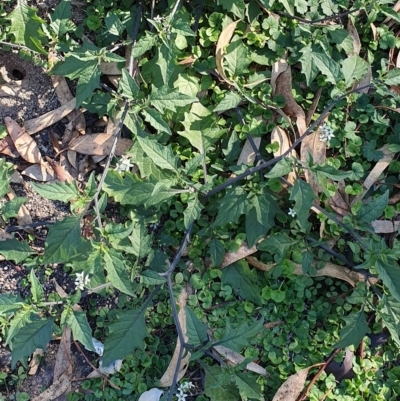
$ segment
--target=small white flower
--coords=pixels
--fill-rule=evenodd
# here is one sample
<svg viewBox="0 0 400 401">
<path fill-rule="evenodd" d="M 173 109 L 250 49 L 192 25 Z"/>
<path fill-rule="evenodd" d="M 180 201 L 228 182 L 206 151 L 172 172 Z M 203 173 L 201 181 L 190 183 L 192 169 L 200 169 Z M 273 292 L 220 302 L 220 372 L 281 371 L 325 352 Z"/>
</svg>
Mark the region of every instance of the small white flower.
<svg viewBox="0 0 400 401">
<path fill-rule="evenodd" d="M 193 383 L 189 381 L 190 382 L 185 382 L 180 384 L 178 390 L 178 391 L 182 390 L 185 391 L 189 390 L 194 387 L 194 384 Z"/>
<path fill-rule="evenodd" d="M 130 156 L 122 156 L 119 163 L 118 162 L 114 170 L 120 173 L 125 172 L 123 171 L 128 171 L 133 165 L 130 160 Z"/>
<path fill-rule="evenodd" d="M 187 396 L 187 394 L 181 392 L 177 394 L 176 393 L 177 399 L 177 401 L 185 401 Z"/>
<path fill-rule="evenodd" d="M 320 141 L 324 142 L 327 141 L 331 140 L 334 136 L 333 132 L 335 131 L 331 128 L 325 123 L 321 126 L 320 131 Z"/>
<path fill-rule="evenodd" d="M 289 208 L 288 215 L 293 216 L 291 217 L 295 217 L 296 215 L 296 211 L 295 211 L 291 208 Z"/>
<path fill-rule="evenodd" d="M 76 277 L 75 284 L 76 290 L 79 289 L 82 291 L 83 291 L 85 287 L 87 287 L 90 283 L 90 279 L 88 275 L 86 277 L 83 271 L 80 273 L 76 273 Z"/>
<path fill-rule="evenodd" d="M 154 20 L 154 21 L 158 23 L 162 23 L 163 18 L 158 15 L 152 19 Z"/>
</svg>

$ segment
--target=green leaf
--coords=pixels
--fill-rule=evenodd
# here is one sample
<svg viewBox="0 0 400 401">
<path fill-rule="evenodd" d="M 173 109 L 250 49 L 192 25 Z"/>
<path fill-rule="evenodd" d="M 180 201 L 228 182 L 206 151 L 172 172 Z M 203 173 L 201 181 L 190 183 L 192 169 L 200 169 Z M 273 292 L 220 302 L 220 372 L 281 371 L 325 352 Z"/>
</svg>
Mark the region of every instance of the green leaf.
<svg viewBox="0 0 400 401">
<path fill-rule="evenodd" d="M 137 97 L 139 92 L 139 88 L 138 86 L 125 68 L 123 69 L 122 70 L 122 76 L 119 82 L 118 87 L 118 91 L 125 97 L 129 100 L 135 100 Z"/>
<path fill-rule="evenodd" d="M 213 366 L 204 365 L 205 376 L 204 387 L 204 394 L 212 400 L 219 401 L 236 401 L 240 399 L 239 391 L 235 385 L 231 381 L 230 376 L 227 371 L 220 367 L 215 365 Z"/>
<path fill-rule="evenodd" d="M 258 400 L 263 401 L 264 399 L 262 392 L 261 385 L 257 381 L 257 377 L 249 372 L 234 372 L 235 382 L 239 389 L 240 394 L 243 399 L 254 399 Z"/>
<path fill-rule="evenodd" d="M 32 298 L 35 303 L 37 303 L 44 300 L 44 292 L 42 286 L 40 282 L 35 275 L 34 270 L 35 269 L 31 269 L 29 276 L 29 280 L 31 284 L 31 290 Z"/>
<path fill-rule="evenodd" d="M 215 220 L 212 226 L 217 227 L 229 223 L 237 223 L 240 216 L 245 213 L 247 204 L 247 195 L 242 187 L 235 187 L 227 190 L 225 195 L 222 199 L 218 200 L 218 209 L 219 211 Z"/>
<path fill-rule="evenodd" d="M 241 262 L 236 262 L 224 268 L 222 274 L 221 280 L 224 285 L 230 285 L 233 289 L 236 295 L 244 299 L 249 300 L 253 302 L 257 305 L 262 305 L 261 290 L 258 285 L 258 280 L 255 273 L 249 269 L 247 263 L 240 261 Z"/>
<path fill-rule="evenodd" d="M 369 223 L 379 218 L 382 214 L 388 203 L 389 197 L 389 189 L 384 194 L 372 200 L 367 203 L 363 204 L 357 214 L 358 221 L 362 223 Z"/>
<path fill-rule="evenodd" d="M 157 181 L 162 179 L 166 177 L 167 171 L 159 169 L 145 153 L 140 146 L 136 140 L 133 146 L 128 153 L 131 155 L 132 160 L 135 160 L 135 164 L 139 167 L 140 175 L 143 179 L 152 177 Z"/>
<path fill-rule="evenodd" d="M 184 222 L 185 228 L 188 228 L 191 223 L 192 222 L 198 219 L 200 215 L 203 208 L 203 206 L 198 199 L 197 194 L 190 198 L 188 202 L 187 207 L 184 212 Z"/>
<path fill-rule="evenodd" d="M 372 140 L 365 142 L 365 143 L 362 150 L 363 150 L 363 154 L 367 159 L 369 161 L 378 161 L 384 157 L 384 154 L 382 150 L 376 149 L 376 140 Z"/>
<path fill-rule="evenodd" d="M 346 59 L 342 63 L 342 72 L 345 79 L 346 87 L 350 87 L 354 81 L 359 81 L 364 77 L 368 70 L 368 64 L 366 61 L 356 54 Z"/>
<path fill-rule="evenodd" d="M 22 197 L 17 197 L 8 202 L 7 202 L 2 206 L 1 211 L 1 215 L 4 220 L 7 220 L 18 215 L 19 210 L 22 204 L 26 203 L 28 200 L 28 198 Z"/>
<path fill-rule="evenodd" d="M 250 346 L 250 340 L 254 339 L 262 330 L 264 321 L 262 317 L 261 320 L 255 322 L 251 324 L 246 322 L 238 325 L 234 328 L 230 324 L 229 320 L 226 321 L 226 329 L 223 334 L 221 339 L 218 342 L 218 344 L 222 344 L 226 347 L 238 352 L 241 352 L 243 348 Z"/>
<path fill-rule="evenodd" d="M 385 263 L 380 257 L 376 262 L 375 266 L 378 272 L 378 276 L 382 281 L 384 285 L 388 288 L 392 296 L 398 301 L 400 301 L 400 267 L 395 263 L 389 264 L 391 263 Z"/>
<path fill-rule="evenodd" d="M 93 344 L 92 337 L 92 331 L 87 320 L 86 313 L 82 312 L 75 311 L 70 309 L 66 315 L 65 321 L 72 330 L 73 337 L 75 341 L 78 341 L 88 349 L 88 350 L 95 351 Z"/>
<path fill-rule="evenodd" d="M 360 310 L 360 312 L 355 312 L 347 316 L 341 318 L 346 322 L 346 326 L 340 331 L 340 341 L 334 345 L 334 348 L 343 348 L 348 346 L 353 345 L 357 347 L 365 335 L 370 332 L 365 317 L 363 310 Z"/>
<path fill-rule="evenodd" d="M 279 255 L 282 261 L 286 256 L 296 243 L 300 241 L 291 239 L 286 232 L 278 232 L 278 233 L 271 235 L 261 243 L 256 246 L 260 250 L 269 252 L 272 255 Z"/>
<path fill-rule="evenodd" d="M 158 273 L 154 271 L 150 270 L 145 270 L 140 274 L 141 282 L 145 285 L 154 285 L 163 284 L 166 282 L 166 278 L 162 276 Z"/>
<path fill-rule="evenodd" d="M 241 19 L 244 19 L 245 5 L 244 0 L 217 0 L 217 4 L 222 6 L 227 12 L 231 12 L 232 13 L 236 16 Z"/>
<path fill-rule="evenodd" d="M 144 350 L 144 339 L 149 336 L 146 328 L 144 315 L 146 310 L 146 305 L 140 308 L 122 311 L 117 311 L 115 320 L 108 326 L 109 330 L 109 334 L 105 341 L 104 347 L 103 364 L 105 366 L 111 362 L 118 359 L 123 359 L 127 354 L 132 353 L 136 349 Z"/>
<path fill-rule="evenodd" d="M 195 97 L 198 93 L 200 90 L 200 85 L 198 77 L 194 77 L 184 73 L 178 75 L 178 79 L 174 82 L 173 86 L 181 93 L 187 95 L 191 97 Z"/>
<path fill-rule="evenodd" d="M 335 85 L 341 78 L 341 73 L 340 69 L 339 64 L 335 62 L 332 58 L 324 53 L 313 52 L 309 54 L 319 71 L 327 77 L 327 81 Z"/>
<path fill-rule="evenodd" d="M 391 8 L 382 4 L 381 3 L 379 7 L 381 12 L 388 17 L 391 18 L 397 22 L 400 23 L 400 18 L 399 13 L 394 10 Z"/>
<path fill-rule="evenodd" d="M 333 180 L 338 181 L 343 180 L 350 177 L 353 173 L 351 171 L 347 172 L 345 172 L 338 170 L 334 167 L 330 165 L 324 164 L 326 165 L 312 165 L 310 168 L 312 172 L 320 174 Z"/>
<path fill-rule="evenodd" d="M 70 0 L 63 0 L 54 8 L 54 13 L 50 15 L 51 22 L 50 26 L 53 30 L 57 37 L 60 38 L 68 32 L 74 31 L 75 26 L 71 19 L 71 4 Z"/>
<path fill-rule="evenodd" d="M 199 320 L 193 311 L 187 306 L 185 307 L 186 315 L 186 333 L 189 339 L 190 344 L 194 346 L 200 346 L 208 340 L 207 330 L 207 326 Z"/>
<path fill-rule="evenodd" d="M 148 234 L 146 227 L 142 219 L 139 222 L 135 223 L 132 233 L 129 237 L 131 244 L 131 249 L 135 256 L 136 256 L 140 259 L 146 256 L 150 253 L 151 249 L 152 241 L 152 236 Z"/>
<path fill-rule="evenodd" d="M 132 296 L 136 296 L 135 295 L 132 290 L 132 286 L 127 273 L 126 269 L 126 265 L 124 260 L 121 256 L 119 252 L 114 249 L 107 249 L 104 254 L 103 257 L 107 274 L 107 278 L 115 288 L 124 293 Z"/>
<path fill-rule="evenodd" d="M 149 97 L 150 104 L 162 113 L 166 110 L 176 111 L 176 107 L 183 107 L 190 104 L 198 101 L 197 97 L 190 96 L 180 93 L 165 86 L 158 89 L 152 86 L 152 91 Z"/>
<path fill-rule="evenodd" d="M 46 50 L 43 48 L 43 44 L 47 43 L 47 39 L 40 26 L 46 22 L 36 15 L 36 9 L 27 6 L 23 1 L 19 1 L 12 12 L 4 19 L 10 20 L 11 24 L 8 33 L 14 35 L 15 39 L 15 43 L 21 44 L 26 46 L 32 50 L 43 54 L 47 54 Z"/>
<path fill-rule="evenodd" d="M 29 309 L 25 309 L 25 308 L 18 311 L 11 320 L 9 325 L 7 334 L 6 343 L 8 345 L 10 345 L 12 338 L 18 333 L 21 328 L 22 327 L 26 325 L 27 323 L 32 321 L 31 316 L 32 318 L 32 311 Z"/>
<path fill-rule="evenodd" d="M 31 255 L 33 252 L 29 246 L 28 247 L 27 241 L 19 241 L 13 238 L 14 239 L 9 239 L 4 241 L 0 241 L 0 254 L 4 256 L 8 260 L 13 260 L 17 264 L 21 262 Z"/>
<path fill-rule="evenodd" d="M 170 180 L 162 180 L 157 182 L 154 186 L 153 192 L 148 200 L 145 205 L 147 207 L 158 205 L 166 200 L 171 198 L 180 192 L 179 190 L 172 188 L 174 181 Z"/>
<path fill-rule="evenodd" d="M 229 110 L 237 107 L 241 100 L 241 96 L 240 96 L 235 92 L 227 92 L 224 97 L 214 109 L 213 112 L 224 111 Z"/>
<path fill-rule="evenodd" d="M 19 295 L 15 295 L 11 293 L 6 293 L 4 294 L 0 294 L 0 315 L 4 315 L 8 313 L 12 313 L 19 310 L 23 305 L 23 301 L 22 299 Z"/>
<path fill-rule="evenodd" d="M 310 273 L 310 271 L 312 267 L 312 264 L 314 260 L 314 256 L 312 252 L 308 251 L 304 251 L 301 256 L 301 260 L 302 270 L 303 275 L 311 274 Z"/>
<path fill-rule="evenodd" d="M 249 73 L 248 67 L 252 60 L 249 57 L 248 48 L 243 44 L 241 39 L 236 35 L 226 49 L 225 61 L 228 69 L 234 77 L 239 77 L 244 74 Z"/>
<path fill-rule="evenodd" d="M 384 83 L 387 85 L 399 85 L 400 83 L 400 68 L 395 68 L 391 70 L 390 70 L 386 76 Z"/>
<path fill-rule="evenodd" d="M 172 133 L 169 126 L 167 122 L 165 122 L 162 116 L 162 114 L 157 111 L 150 108 L 146 109 L 148 110 L 143 109 L 141 112 L 145 119 L 145 121 L 149 122 L 151 126 L 160 132 L 164 132 L 170 135 L 172 135 Z"/>
<path fill-rule="evenodd" d="M 301 228 L 305 229 L 310 209 L 313 204 L 314 199 L 315 195 L 310 185 L 301 179 L 297 179 L 294 185 L 291 189 L 290 194 L 290 200 L 295 200 L 294 210 L 296 213 L 297 220 Z"/>
<path fill-rule="evenodd" d="M 137 140 L 140 146 L 147 155 L 158 167 L 176 172 L 178 172 L 177 168 L 178 164 L 178 158 L 174 156 L 171 145 L 165 146 L 161 145 L 155 140 L 150 139 L 143 136 L 138 135 Z"/>
<path fill-rule="evenodd" d="M 299 61 L 301 62 L 302 66 L 301 72 L 305 75 L 306 79 L 306 83 L 308 86 L 311 84 L 318 74 L 319 70 L 317 66 L 312 57 L 310 57 L 310 53 L 314 51 L 310 44 L 305 47 L 303 47 L 300 51 L 302 54 Z"/>
<path fill-rule="evenodd" d="M 94 60 L 89 62 L 88 62 L 85 68 L 81 73 L 79 78 L 77 87 L 76 92 L 76 108 L 79 108 L 83 102 L 85 100 L 90 97 L 94 93 L 95 89 L 100 88 L 100 76 L 101 74 L 99 66 L 98 61 Z"/>
<path fill-rule="evenodd" d="M 225 250 L 224 246 L 222 242 L 213 237 L 210 241 L 209 245 L 209 249 L 208 253 L 211 255 L 211 259 L 214 267 L 219 267 L 221 264 L 224 258 L 225 254 Z"/>
<path fill-rule="evenodd" d="M 382 318 L 383 322 L 386 326 L 390 332 L 391 336 L 398 346 L 400 346 L 400 340 L 399 336 L 400 328 L 400 304 L 397 300 L 390 296 L 386 296 L 384 293 L 380 306 L 379 314 Z"/>
<path fill-rule="evenodd" d="M 54 182 L 46 184 L 39 184 L 32 182 L 31 183 L 32 188 L 40 195 L 45 198 L 51 200 L 61 201 L 66 203 L 71 200 L 79 198 L 80 194 L 76 181 L 72 183 L 54 181 Z"/>
<path fill-rule="evenodd" d="M 66 217 L 64 220 L 58 221 L 52 226 L 50 226 L 45 245 L 45 250 L 42 262 L 45 264 L 48 263 L 58 263 L 69 262 L 77 252 L 77 248 L 82 244 L 83 240 L 81 236 L 80 221 L 81 223 L 81 216 Z"/>
<path fill-rule="evenodd" d="M 10 180 L 9 177 L 11 173 L 10 164 L 6 162 L 5 158 L 1 158 L 0 161 L 0 198 L 1 198 L 9 192 L 9 184 Z"/>
<path fill-rule="evenodd" d="M 46 347 L 52 338 L 54 323 L 53 319 L 43 320 L 38 320 L 28 323 L 20 328 L 11 341 L 12 357 L 11 368 L 14 369 L 17 361 L 32 354 L 37 348 L 46 349 Z"/>
<path fill-rule="evenodd" d="M 287 158 L 283 158 L 275 164 L 273 168 L 266 174 L 265 175 L 266 178 L 279 178 L 284 176 L 293 171 L 293 166 L 289 159 Z"/>
<path fill-rule="evenodd" d="M 157 39 L 156 35 L 146 31 L 146 32 L 145 36 L 142 36 L 133 47 L 132 52 L 132 57 L 134 58 L 138 58 L 152 48 L 156 43 Z"/>
</svg>

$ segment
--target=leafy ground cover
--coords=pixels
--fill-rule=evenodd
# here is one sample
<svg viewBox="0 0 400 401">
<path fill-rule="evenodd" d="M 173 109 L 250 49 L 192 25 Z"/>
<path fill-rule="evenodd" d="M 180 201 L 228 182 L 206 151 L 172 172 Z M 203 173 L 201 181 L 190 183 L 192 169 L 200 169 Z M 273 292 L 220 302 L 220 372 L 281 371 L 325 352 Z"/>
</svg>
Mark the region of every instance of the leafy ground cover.
<svg viewBox="0 0 400 401">
<path fill-rule="evenodd" d="M 1 151 L 8 156 L 0 160 L 1 231 L 0 255 L 23 275 L 19 290 L 0 293 L 0 337 L 11 352 L 10 366 L 0 373 L 3 399 L 28 400 L 31 395 L 16 388 L 37 357 L 31 354 L 55 341 L 61 341 L 52 384 L 36 399 L 101 400 L 276 400 L 397 400 L 399 396 L 400 250 L 398 239 L 400 148 L 399 102 L 400 74 L 397 6 L 391 1 L 224 1 L 167 2 L 95 0 L 84 4 L 62 0 L 44 13 L 21 1 L 0 4 L 2 51 L 17 52 L 44 68 L 51 77 L 62 106 L 51 114 L 20 122 L 3 115 Z M 57 221 L 23 221 L 25 197 L 11 195 L 17 178 L 45 199 L 70 205 L 70 215 Z M 75 391 L 69 391 L 75 378 L 69 349 L 80 351 L 94 369 Z M 34 135 L 56 121 L 62 121 L 63 134 L 52 138 L 53 154 L 43 154 Z M 74 16 L 74 7 L 86 8 L 82 24 Z M 14 87 L 6 80 L 0 87 L 7 96 Z M 16 172 L 23 163 L 25 181 Z M 99 130 L 89 129 L 92 118 Z"/>
</svg>

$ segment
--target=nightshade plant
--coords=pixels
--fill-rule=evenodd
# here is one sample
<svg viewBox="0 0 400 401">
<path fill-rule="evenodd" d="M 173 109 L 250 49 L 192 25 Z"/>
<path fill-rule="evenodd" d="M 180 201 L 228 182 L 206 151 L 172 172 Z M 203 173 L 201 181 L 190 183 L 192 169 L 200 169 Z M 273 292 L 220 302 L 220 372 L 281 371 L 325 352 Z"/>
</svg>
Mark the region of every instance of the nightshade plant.
<svg viewBox="0 0 400 401">
<path fill-rule="evenodd" d="M 396 155 L 400 148 L 398 105 L 399 68 L 391 68 L 388 49 L 396 51 L 400 44 L 385 19 L 397 28 L 400 18 L 388 1 L 331 2 L 254 0 L 179 2 L 144 2 L 100 0 L 89 2 L 84 26 L 76 27 L 71 20 L 71 1 L 61 0 L 47 22 L 21 0 L 10 14 L 1 14 L 4 24 L 0 34 L 1 41 L 26 48 L 53 74 L 76 80 L 76 107 L 115 120 L 114 144 L 102 175 L 91 174 L 84 183 L 29 183 L 44 198 L 71 203 L 71 215 L 50 225 L 43 253 L 36 254 L 31 239 L 12 238 L 0 242 L 0 252 L 6 259 L 25 266 L 31 295 L 0 294 L 1 337 L 12 350 L 12 368 L 25 363 L 36 347 L 45 348 L 53 335 L 69 325 L 75 341 L 95 352 L 92 337 L 104 340 L 103 366 L 123 359 L 121 370 L 110 380 L 120 390 L 85 381 L 81 388 L 94 390 L 78 399 L 137 399 L 142 392 L 155 387 L 166 369 L 174 348 L 170 346 L 179 338 L 178 361 L 191 352 L 189 372 L 201 368 L 205 381 L 198 380 L 198 400 L 266 399 L 275 393 L 281 382 L 296 371 L 324 360 L 335 348 L 358 347 L 367 334 L 388 330 L 394 351 L 378 360 L 370 356 L 354 363 L 356 374 L 367 376 L 368 360 L 377 371 L 383 363 L 390 365 L 386 374 L 393 381 L 400 373 L 391 364 L 398 352 L 400 293 L 399 243 L 395 237 L 389 242 L 375 233 L 376 221 L 393 218 L 400 211 L 395 202 L 400 170 Z M 61 265 L 77 286 L 65 299 L 41 289 L 47 265 Z M 349 385 L 349 395 L 360 400 L 360 391 L 368 392 L 372 399 L 395 399 L 399 388 L 385 389 L 386 398 L 378 398 L 384 380 L 364 378 L 379 390 Z M 13 232 L 12 221 L 25 199 L 4 202 L 0 212 L 5 231 Z M 346 267 L 348 276 L 357 277 L 354 289 L 344 281 L 317 276 L 326 266 Z M 211 350 L 219 344 L 244 355 L 245 360 L 231 368 Z M 341 401 L 344 385 L 324 376 L 322 387 L 310 393 L 311 399 L 320 399 L 322 388 Z M 114 90 L 101 79 L 102 63 L 115 63 L 122 73 Z M 118 159 L 113 155 L 124 124 L 134 141 L 128 154 Z M 0 197 L 8 193 L 12 165 L 0 159 Z M 190 288 L 185 308 L 185 330 L 179 318 L 176 300 L 184 288 Z M 245 140 L 256 155 L 254 165 L 237 164 Z M 119 204 L 124 223 L 115 223 L 106 216 L 109 201 Z M 254 359 L 267 368 L 269 379 L 244 369 Z M 236 257 L 234 263 L 224 263 L 225 253 L 236 254 L 254 247 L 255 258 Z M 280 82 L 273 70 L 284 58 L 290 78 Z M 93 215 L 93 237 L 82 236 L 82 219 Z M 179 363 L 164 399 L 172 400 L 179 377 Z M 116 293 L 119 299 L 115 308 L 97 307 L 99 297 L 112 300 Z M 50 68 L 45 57 L 51 51 L 62 55 L 62 60 Z M 375 165 L 383 159 L 388 165 L 367 185 Z M 287 134 L 288 145 L 275 139 L 278 128 Z M 85 311 L 75 305 L 89 305 Z M 323 152 L 315 150 L 323 143 Z"/>
</svg>

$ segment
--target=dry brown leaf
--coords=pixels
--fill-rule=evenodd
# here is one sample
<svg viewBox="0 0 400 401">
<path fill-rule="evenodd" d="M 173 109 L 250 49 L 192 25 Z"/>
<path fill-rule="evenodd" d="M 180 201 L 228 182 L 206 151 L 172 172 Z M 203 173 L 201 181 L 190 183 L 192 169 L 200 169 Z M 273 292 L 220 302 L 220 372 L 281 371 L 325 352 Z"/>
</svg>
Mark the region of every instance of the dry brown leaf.
<svg viewBox="0 0 400 401">
<path fill-rule="evenodd" d="M 231 365 L 235 366 L 243 362 L 246 358 L 237 352 L 231 349 L 221 345 L 214 345 L 212 348 L 215 350 L 228 361 L 229 361 Z M 265 369 L 259 365 L 253 362 L 251 362 L 246 365 L 246 369 L 250 371 L 254 372 L 267 378 L 269 375 Z"/>
<path fill-rule="evenodd" d="M 178 65 L 188 66 L 189 67 L 196 61 L 196 57 L 194 55 L 190 55 L 184 58 L 180 61 L 179 60 Z"/>
<path fill-rule="evenodd" d="M 71 330 L 67 325 L 63 331 L 59 346 L 56 357 L 54 369 L 53 374 L 53 382 L 57 380 L 65 373 L 72 374 L 72 361 L 70 347 L 71 349 Z"/>
<path fill-rule="evenodd" d="M 59 121 L 75 110 L 76 104 L 76 99 L 74 98 L 60 107 L 45 114 L 39 117 L 24 122 L 24 127 L 29 135 L 31 135 L 40 131 L 49 126 L 54 124 Z"/>
<path fill-rule="evenodd" d="M 14 120 L 9 117 L 5 117 L 4 120 L 8 132 L 11 138 L 14 143 L 15 147 L 22 158 L 30 163 L 34 164 L 36 163 L 43 164 L 43 159 L 39 149 L 36 143 L 25 130 L 18 125 Z"/>
<path fill-rule="evenodd" d="M 226 253 L 222 263 L 220 267 L 222 268 L 227 266 L 250 255 L 256 252 L 257 252 L 257 250 L 256 246 L 253 246 L 250 250 L 245 242 L 239 247 L 238 251 L 230 253 Z"/>
<path fill-rule="evenodd" d="M 116 88 L 118 88 L 119 82 L 121 78 L 121 75 L 108 75 L 107 77 L 111 84 Z"/>
<path fill-rule="evenodd" d="M 61 298 L 67 298 L 68 296 L 68 295 L 61 286 L 60 286 L 55 278 L 53 278 L 53 282 L 57 293 L 60 297 Z"/>
<path fill-rule="evenodd" d="M 359 83 L 358 82 L 357 88 L 360 88 L 368 85 L 371 83 L 372 75 L 372 70 L 370 65 L 368 65 L 368 71 Z M 359 91 L 359 93 L 368 93 L 368 92 L 370 88 L 368 87 L 365 88 Z"/>
<path fill-rule="evenodd" d="M 50 401 L 55 399 L 61 395 L 70 388 L 71 382 L 68 373 L 64 373 L 58 380 L 54 381 L 52 385 L 46 390 L 36 397 L 33 398 L 32 401 Z"/>
<path fill-rule="evenodd" d="M 116 62 L 106 62 L 102 61 L 99 67 L 102 74 L 107 75 L 121 76 L 122 75 L 122 71 L 121 70 Z"/>
<path fill-rule="evenodd" d="M 339 279 L 347 282 L 354 287 L 359 282 L 365 281 L 365 278 L 363 274 L 351 270 L 342 266 L 327 262 L 324 268 L 316 271 L 316 276 L 327 276 Z M 249 264 L 263 271 L 269 271 L 277 265 L 275 264 L 265 264 L 259 261 L 255 257 L 247 256 L 246 259 Z M 302 275 L 302 265 L 294 263 L 295 269 L 294 274 L 298 275 Z M 369 278 L 370 283 L 375 283 L 379 280 L 375 278 Z"/>
<path fill-rule="evenodd" d="M 17 219 L 18 225 L 28 225 L 32 223 L 32 218 L 29 211 L 26 206 L 22 203 L 18 212 Z M 8 193 L 7 195 L 10 200 L 12 200 L 16 198 L 17 197 L 14 191 L 11 189 Z M 35 231 L 31 228 L 25 228 L 24 230 L 29 233 L 33 233 Z"/>
<path fill-rule="evenodd" d="M 364 189 L 362 193 L 354 197 L 351 203 L 352 206 L 358 201 L 362 199 L 374 183 L 375 183 L 382 173 L 388 166 L 392 160 L 395 155 L 395 153 L 389 151 L 389 144 L 385 144 L 382 148 L 378 149 L 384 153 L 383 158 L 378 161 L 365 180 L 363 184 Z"/>
<path fill-rule="evenodd" d="M 307 378 L 308 373 L 311 367 L 306 368 L 299 371 L 295 374 L 289 377 L 280 387 L 274 397 L 272 401 L 295 401 L 302 391 Z"/>
<path fill-rule="evenodd" d="M 266 328 L 270 329 L 280 325 L 282 325 L 286 322 L 279 320 L 277 321 L 265 323 L 263 327 Z"/>
<path fill-rule="evenodd" d="M 333 197 L 329 198 L 328 202 L 329 204 L 336 213 L 340 216 L 345 216 L 351 214 L 350 206 L 349 205 L 345 200 L 342 195 L 340 191 L 337 191 Z"/>
<path fill-rule="evenodd" d="M 398 52 L 396 59 L 396 68 L 400 68 L 400 52 Z"/>
<path fill-rule="evenodd" d="M 60 182 L 63 182 L 72 183 L 74 179 L 73 178 L 69 173 L 69 172 L 64 169 L 64 167 L 59 164 L 51 159 L 51 158 L 46 156 L 46 161 L 49 163 L 57 177 Z"/>
<path fill-rule="evenodd" d="M 308 155 L 310 152 L 315 163 L 324 164 L 326 159 L 326 142 L 320 140 L 320 135 L 318 131 L 315 131 L 308 135 L 304 138 L 301 144 L 300 155 L 302 161 L 306 163 L 308 159 Z M 316 195 L 318 195 L 322 190 L 314 174 L 310 170 L 306 168 L 304 172 L 306 180 L 310 185 Z"/>
<path fill-rule="evenodd" d="M 0 230 L 0 241 L 5 241 L 9 239 L 13 239 L 14 238 L 13 235 L 2 230 Z"/>
<path fill-rule="evenodd" d="M 19 155 L 17 150 L 15 147 L 13 142 L 9 136 L 8 136 L 1 140 L 0 141 L 0 153 L 1 153 L 13 158 L 19 157 Z"/>
<path fill-rule="evenodd" d="M 306 123 L 307 127 L 309 125 L 316 110 L 317 106 L 318 106 L 322 91 L 322 87 L 320 87 L 317 91 L 314 96 L 313 101 L 310 107 L 307 111 L 306 116 Z"/>
<path fill-rule="evenodd" d="M 217 43 L 216 50 L 216 62 L 217 70 L 221 77 L 229 84 L 233 85 L 234 83 L 229 80 L 226 75 L 224 71 L 223 65 L 224 51 L 224 47 L 229 44 L 237 25 L 239 22 L 239 20 L 231 23 L 224 28 L 221 33 Z"/>
<path fill-rule="evenodd" d="M 53 181 L 55 178 L 54 173 L 49 173 L 50 169 L 46 169 L 43 164 L 34 164 L 25 169 L 21 172 L 21 174 L 33 179 L 37 181 L 47 182 L 49 181 Z"/>
<path fill-rule="evenodd" d="M 361 43 L 360 38 L 358 34 L 358 32 L 353 23 L 350 17 L 348 20 L 347 27 L 347 31 L 352 39 L 353 41 L 353 47 L 354 51 L 348 54 L 350 57 L 353 53 L 359 55 L 361 48 Z"/>
<path fill-rule="evenodd" d="M 380 220 L 376 220 L 371 222 L 371 224 L 376 234 L 380 233 L 384 234 L 385 233 L 392 233 L 397 232 L 400 227 L 400 221 Z"/>
<path fill-rule="evenodd" d="M 278 61 L 274 63 L 272 67 L 271 78 L 270 84 L 271 84 L 273 94 L 277 93 L 276 92 L 276 81 L 279 75 L 286 71 L 287 70 L 289 66 L 286 61 L 287 54 L 285 57 Z"/>
<path fill-rule="evenodd" d="M 102 133 L 98 134 L 86 135 L 73 140 L 70 144 L 69 149 L 85 155 L 107 155 L 110 153 L 114 139 L 114 135 L 110 135 Z M 124 138 L 119 138 L 116 147 L 115 151 L 115 155 L 120 156 L 124 154 L 131 148 L 133 143 L 132 140 Z"/>
<path fill-rule="evenodd" d="M 248 139 L 246 139 L 245 144 L 244 144 L 238 160 L 236 165 L 247 164 L 253 164 L 256 158 L 256 154 L 253 149 Z M 256 137 L 252 139 L 255 145 L 256 145 L 257 149 L 259 149 L 261 142 L 261 137 Z"/>
<path fill-rule="evenodd" d="M 40 360 L 44 353 L 43 349 L 41 349 L 37 348 L 32 355 L 32 356 L 31 360 L 29 364 L 29 368 L 30 368 L 28 372 L 29 375 L 35 375 L 40 365 Z"/>
<path fill-rule="evenodd" d="M 168 387 L 172 385 L 174 374 L 177 366 L 179 363 L 179 371 L 177 381 L 179 381 L 185 374 L 188 367 L 191 354 L 187 351 L 181 360 L 178 359 L 181 347 L 181 343 L 178 337 L 177 341 L 173 356 L 167 369 L 160 380 L 160 387 Z M 188 296 L 192 293 L 192 289 L 189 283 L 183 288 L 179 296 L 178 301 L 179 310 L 178 317 L 183 334 L 185 342 L 189 339 L 186 334 L 186 312 L 185 308 Z"/>
<path fill-rule="evenodd" d="M 373 40 L 375 41 L 379 40 L 378 39 L 377 29 L 373 23 L 371 23 L 370 26 L 373 33 Z"/>
</svg>

